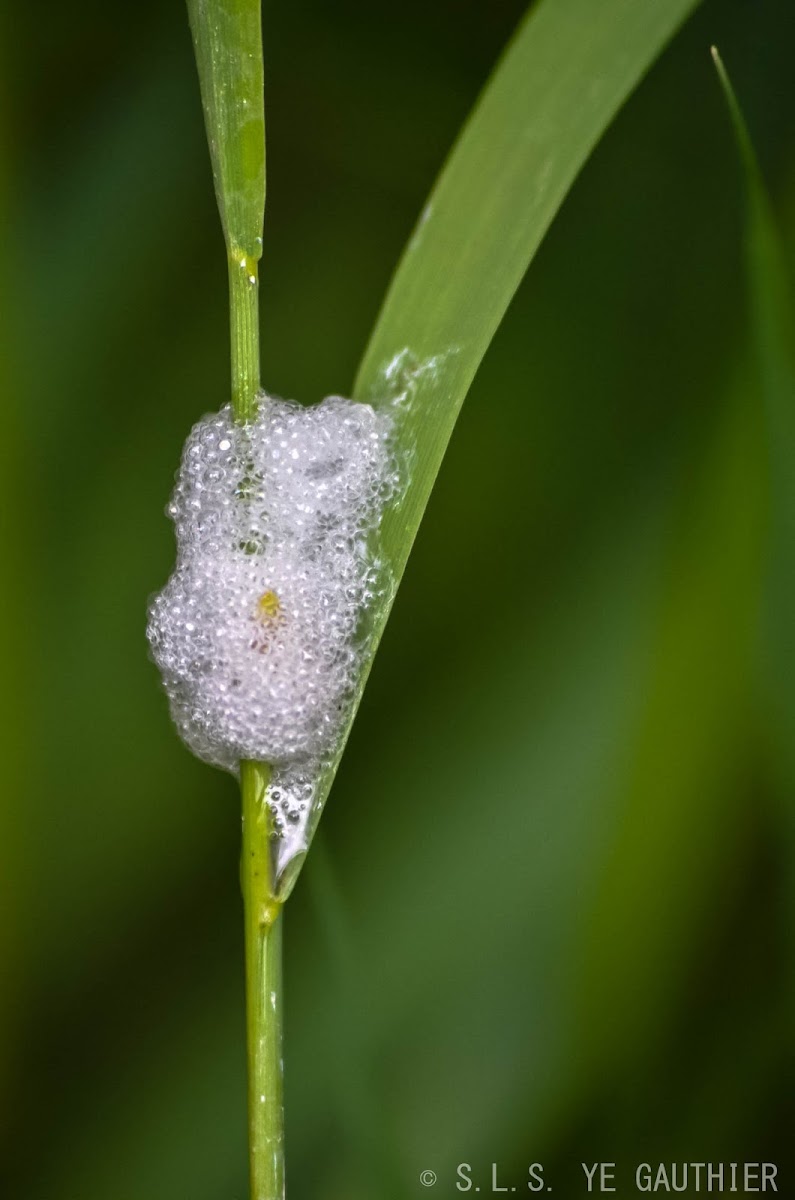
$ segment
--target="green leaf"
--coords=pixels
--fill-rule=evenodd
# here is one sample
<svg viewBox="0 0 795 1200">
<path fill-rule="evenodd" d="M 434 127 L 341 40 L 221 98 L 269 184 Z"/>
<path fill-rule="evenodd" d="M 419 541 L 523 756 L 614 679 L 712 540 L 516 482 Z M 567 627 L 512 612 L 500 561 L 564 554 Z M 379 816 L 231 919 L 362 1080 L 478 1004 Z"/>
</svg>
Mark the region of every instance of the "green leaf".
<svg viewBox="0 0 795 1200">
<path fill-rule="evenodd" d="M 764 630 L 764 676 L 775 710 L 773 720 L 790 761 L 790 771 L 795 770 L 795 761 L 792 757 L 792 736 L 795 729 L 795 625 L 791 616 L 795 610 L 795 384 L 795 316 L 785 254 L 747 123 L 718 50 L 713 47 L 712 55 L 726 99 L 738 145 L 746 193 L 746 262 L 758 385 L 764 407 L 767 442 L 770 511 L 768 537 L 769 568 Z"/>
<path fill-rule="evenodd" d="M 260 258 L 265 197 L 265 131 L 260 0 L 187 0 L 189 16 L 194 41 L 217 199 L 222 223 L 229 248 L 255 260 Z"/>
<path fill-rule="evenodd" d="M 630 0 L 604 0 L 595 19 L 592 0 L 542 0 L 523 21 L 470 117 L 424 209 L 399 266 L 361 365 L 353 396 L 378 406 L 399 402 L 398 440 L 410 466 L 410 481 L 402 503 L 385 515 L 382 546 L 396 586 L 400 580 L 465 394 L 518 285 L 583 164 L 621 106 L 681 22 L 696 7 L 698 0 L 656 0 L 652 5 Z M 374 614 L 375 646 L 391 609 L 391 598 Z M 284 896 L 291 890 L 301 864 L 294 862 L 282 883 Z M 315 824 L 332 781 L 336 765 L 324 779 Z M 359 698 L 366 682 L 367 669 L 359 685 Z"/>
<path fill-rule="evenodd" d="M 786 258 L 748 127 L 719 52 L 713 47 L 712 54 L 732 120 L 743 170 L 747 198 L 746 257 L 757 362 L 769 424 L 771 462 L 779 485 L 787 484 L 795 515 L 795 481 L 791 468 L 795 455 L 795 360 L 793 356 L 793 335 L 795 331 L 791 286 L 785 266 Z"/>
</svg>

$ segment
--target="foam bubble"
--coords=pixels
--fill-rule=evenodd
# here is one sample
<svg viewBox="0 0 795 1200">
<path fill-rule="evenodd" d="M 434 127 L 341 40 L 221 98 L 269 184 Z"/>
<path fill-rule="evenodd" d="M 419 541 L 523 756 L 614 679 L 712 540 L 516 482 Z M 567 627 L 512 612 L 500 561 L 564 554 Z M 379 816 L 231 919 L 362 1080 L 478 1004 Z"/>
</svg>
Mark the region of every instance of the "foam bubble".
<svg viewBox="0 0 795 1200">
<path fill-rule="evenodd" d="M 336 750 L 367 643 L 365 614 L 389 583 L 378 554 L 377 532 L 384 506 L 397 494 L 398 474 L 389 444 L 391 417 L 364 404 L 333 396 L 309 409 L 261 394 L 256 418 L 243 425 L 235 423 L 230 406 L 197 422 L 187 440 L 168 512 L 175 524 L 178 560 L 170 580 L 150 604 L 148 634 L 153 658 L 160 668 L 177 730 L 190 749 L 205 761 L 236 772 L 241 759 L 270 762 L 275 768 L 269 799 L 279 828 L 303 826 L 312 801 L 313 779 Z"/>
</svg>

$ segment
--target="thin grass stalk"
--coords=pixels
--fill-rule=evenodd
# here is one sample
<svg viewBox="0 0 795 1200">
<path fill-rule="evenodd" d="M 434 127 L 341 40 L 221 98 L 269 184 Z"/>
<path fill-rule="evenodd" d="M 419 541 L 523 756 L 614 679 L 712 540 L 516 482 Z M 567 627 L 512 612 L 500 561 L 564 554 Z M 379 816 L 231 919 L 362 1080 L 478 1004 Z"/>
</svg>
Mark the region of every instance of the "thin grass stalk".
<svg viewBox="0 0 795 1200">
<path fill-rule="evenodd" d="M 232 407 L 236 421 L 244 424 L 255 416 L 260 383 L 258 260 L 261 254 L 265 196 L 265 135 L 263 63 L 260 0 L 187 0 L 199 74 L 217 201 L 228 254 Z M 241 868 L 245 931 L 250 1180 L 250 1200 L 282 1200 L 285 1191 L 282 1032 L 282 939 L 272 846 L 272 818 L 266 795 L 272 769 L 268 764 L 245 761 L 240 764 L 243 838 Z"/>
<path fill-rule="evenodd" d="M 230 246 L 228 264 L 229 284 L 231 371 L 232 403 L 236 419 L 244 423 L 255 416 L 260 382 L 259 309 L 258 266 L 257 260 Z"/>
<path fill-rule="evenodd" d="M 266 794 L 271 774 L 270 764 L 244 761 L 240 765 L 242 813 L 241 883 L 244 900 L 250 1200 L 282 1200 L 285 1193 L 283 1078 L 282 969 L 282 923 L 279 904 L 275 897 L 276 883 L 272 845 L 272 817 Z M 233 406 L 238 420 L 244 422 L 254 414 L 259 384 L 258 282 L 247 261 L 234 262 L 230 253 L 229 276 L 232 383 Z"/>
<path fill-rule="evenodd" d="M 244 901 L 245 929 L 249 1137 L 251 1200 L 281 1200 L 285 1190 L 283 1087 L 282 960 L 282 921 L 279 904 L 273 898 L 274 886 L 269 807 L 266 802 L 266 792 L 271 770 L 263 764 L 244 762 L 240 765 L 243 819 L 242 884 Z"/>
<path fill-rule="evenodd" d="M 241 883 L 244 903 L 250 1200 L 282 1200 L 285 1194 L 282 985 L 282 923 L 279 903 L 275 900 L 276 883 L 272 845 L 272 818 L 266 795 L 271 773 L 270 764 L 244 761 L 240 764 L 242 815 Z M 254 418 L 260 386 L 259 296 L 258 260 L 240 249 L 227 232 L 230 327 L 231 390 L 233 411 L 238 422 L 243 423 Z"/>
<path fill-rule="evenodd" d="M 266 797 L 272 771 L 269 764 L 246 761 L 240 763 L 242 817 L 241 883 L 244 901 L 250 1200 L 282 1200 L 285 1194 L 282 986 L 282 922 L 279 903 L 275 898 L 276 882 L 272 841 L 272 814 Z M 230 249 L 229 268 L 230 329 L 233 408 L 237 419 L 243 423 L 254 415 L 259 384 L 259 328 L 257 264 L 242 255 L 238 261 Z"/>
</svg>

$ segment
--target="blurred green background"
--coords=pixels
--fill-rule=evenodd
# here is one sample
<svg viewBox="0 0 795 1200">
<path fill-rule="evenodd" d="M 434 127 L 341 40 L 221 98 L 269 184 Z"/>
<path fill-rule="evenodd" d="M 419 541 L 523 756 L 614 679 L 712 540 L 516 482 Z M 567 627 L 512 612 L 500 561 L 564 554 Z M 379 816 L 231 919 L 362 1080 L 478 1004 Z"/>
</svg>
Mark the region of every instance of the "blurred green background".
<svg viewBox="0 0 795 1200">
<path fill-rule="evenodd" d="M 291 1195 L 341 1200 L 420 1197 L 419 1172 L 437 1171 L 436 1196 L 455 1195 L 455 1164 L 469 1162 L 485 1193 L 491 1162 L 524 1191 L 527 1164 L 541 1161 L 558 1196 L 585 1193 L 580 1161 L 617 1161 L 619 1190 L 632 1194 L 638 1161 L 775 1161 L 783 1194 L 792 1178 L 792 758 L 766 695 L 759 631 L 767 533 L 766 453 L 742 256 L 742 178 L 707 46 L 719 43 L 745 105 L 785 239 L 795 233 L 795 140 L 791 0 L 707 0 L 627 105 L 580 178 L 529 273 L 468 397 L 306 871 L 286 913 L 288 1176 Z M 193 761 L 174 735 L 143 637 L 147 597 L 169 574 L 174 542 L 163 510 L 188 426 L 227 397 L 226 274 L 186 18 L 180 2 L 78 3 L 19 7 L 3 19 L 8 164 L 4 185 L 4 645 L 0 1071 L 0 1192 L 16 1200 L 243 1200 L 246 1192 L 244 1032 L 238 802 L 234 780 Z M 263 270 L 263 378 L 269 390 L 305 401 L 348 390 L 393 267 L 449 145 L 524 6 L 519 0 L 304 3 L 265 4 L 269 192 Z"/>
</svg>

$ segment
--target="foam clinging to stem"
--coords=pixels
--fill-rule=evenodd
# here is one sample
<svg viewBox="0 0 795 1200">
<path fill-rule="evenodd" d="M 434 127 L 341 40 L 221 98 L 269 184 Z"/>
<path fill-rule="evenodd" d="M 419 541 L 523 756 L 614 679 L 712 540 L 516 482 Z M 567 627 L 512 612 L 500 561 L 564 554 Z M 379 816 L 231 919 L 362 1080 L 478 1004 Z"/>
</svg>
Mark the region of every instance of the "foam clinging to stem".
<svg viewBox="0 0 795 1200">
<path fill-rule="evenodd" d="M 185 743 L 202 759 L 235 772 L 241 759 L 270 762 L 276 769 L 270 799 L 279 820 L 304 825 L 318 768 L 335 752 L 347 716 L 350 698 L 367 644 L 363 620 L 371 604 L 387 585 L 377 546 L 377 532 L 384 506 L 395 494 L 399 482 L 389 443 L 391 417 L 364 404 L 333 396 L 310 408 L 260 395 L 255 419 L 236 425 L 230 406 L 197 422 L 188 437 L 169 510 L 177 535 L 177 564 L 169 582 L 150 604 L 148 632 L 153 658 L 161 670 L 174 721 Z"/>
</svg>

